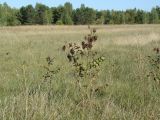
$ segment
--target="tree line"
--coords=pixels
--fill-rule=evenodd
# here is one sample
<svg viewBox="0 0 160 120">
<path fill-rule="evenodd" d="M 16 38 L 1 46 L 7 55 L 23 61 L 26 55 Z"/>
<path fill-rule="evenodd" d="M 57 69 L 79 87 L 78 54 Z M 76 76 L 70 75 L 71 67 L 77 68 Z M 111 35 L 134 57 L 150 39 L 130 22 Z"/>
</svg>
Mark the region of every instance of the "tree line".
<svg viewBox="0 0 160 120">
<path fill-rule="evenodd" d="M 4 26 L 25 25 L 47 25 L 51 24 L 62 25 L 77 25 L 98 24 L 102 24 L 100 25 L 107 24 L 156 24 L 160 23 L 160 7 L 158 6 L 154 7 L 151 11 L 146 11 L 134 8 L 135 9 L 128 9 L 124 11 L 116 10 L 96 10 L 92 8 L 88 7 L 87 7 L 83 4 L 79 7 L 81 8 L 73 9 L 73 8 L 72 4 L 70 2 L 66 2 L 63 6 L 61 5 L 57 7 L 49 7 L 43 4 L 39 3 L 38 3 L 34 6 L 30 5 L 24 6 L 20 8 L 19 9 L 10 7 L 7 3 L 0 4 L 0 26 Z"/>
</svg>

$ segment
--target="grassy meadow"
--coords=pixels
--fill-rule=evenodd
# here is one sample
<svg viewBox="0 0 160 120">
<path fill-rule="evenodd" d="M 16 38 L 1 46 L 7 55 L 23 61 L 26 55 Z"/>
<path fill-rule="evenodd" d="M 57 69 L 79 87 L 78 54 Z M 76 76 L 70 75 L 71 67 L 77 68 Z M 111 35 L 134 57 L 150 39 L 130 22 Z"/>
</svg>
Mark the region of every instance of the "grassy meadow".
<svg viewBox="0 0 160 120">
<path fill-rule="evenodd" d="M 83 41 L 85 35 L 89 33 L 87 26 L 31 26 L 9 27 L 1 27 L 0 30 L 0 120 L 160 120 L 160 88 L 152 78 L 147 76 L 150 71 L 150 69 L 147 56 L 154 55 L 153 49 L 160 46 L 160 25 L 111 25 L 109 26 L 94 26 L 97 30 L 98 39 L 93 49 L 106 58 L 101 68 L 101 72 L 96 80 L 97 87 L 108 83 L 108 86 L 103 88 L 91 97 L 87 97 L 88 92 L 85 88 L 80 91 L 77 88 L 73 74 L 73 69 L 67 59 L 65 54 L 61 49 L 64 44 L 71 42 L 77 43 Z M 59 67 L 60 67 L 60 73 L 55 74 L 50 84 L 43 82 L 43 75 L 45 71 L 43 67 L 46 63 L 46 57 L 50 56 L 54 58 L 54 62 L 53 69 Z M 33 94 L 29 93 L 35 89 L 38 90 Z M 39 89 L 39 84 L 42 84 L 43 89 Z M 52 90 L 49 90 L 50 86 L 52 86 Z M 48 95 L 48 91 L 50 91 L 51 95 Z"/>
</svg>

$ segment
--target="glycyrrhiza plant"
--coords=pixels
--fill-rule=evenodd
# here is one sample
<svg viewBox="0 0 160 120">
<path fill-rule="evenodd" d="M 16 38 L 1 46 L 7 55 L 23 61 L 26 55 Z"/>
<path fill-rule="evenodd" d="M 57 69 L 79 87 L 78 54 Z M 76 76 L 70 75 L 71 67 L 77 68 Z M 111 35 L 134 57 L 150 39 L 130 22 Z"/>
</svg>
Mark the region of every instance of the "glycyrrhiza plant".
<svg viewBox="0 0 160 120">
<path fill-rule="evenodd" d="M 80 44 L 76 43 L 71 43 L 67 44 L 62 47 L 62 50 L 66 52 L 66 56 L 68 60 L 71 64 L 69 65 L 73 66 L 74 70 L 74 76 L 77 81 L 77 82 L 79 85 L 79 89 L 85 88 L 89 91 L 89 95 L 90 97 L 91 93 L 97 92 L 99 89 L 100 88 L 104 88 L 102 87 L 108 85 L 106 84 L 105 84 L 100 87 L 96 84 L 99 76 L 100 71 L 102 71 L 102 67 L 101 66 L 103 62 L 105 59 L 105 57 L 96 51 L 92 50 L 92 49 L 96 43 L 97 39 L 98 41 L 98 37 L 96 34 L 96 30 L 94 27 L 93 29 L 89 27 L 90 32 L 89 34 L 85 36 L 84 41 L 83 40 Z"/>
</svg>

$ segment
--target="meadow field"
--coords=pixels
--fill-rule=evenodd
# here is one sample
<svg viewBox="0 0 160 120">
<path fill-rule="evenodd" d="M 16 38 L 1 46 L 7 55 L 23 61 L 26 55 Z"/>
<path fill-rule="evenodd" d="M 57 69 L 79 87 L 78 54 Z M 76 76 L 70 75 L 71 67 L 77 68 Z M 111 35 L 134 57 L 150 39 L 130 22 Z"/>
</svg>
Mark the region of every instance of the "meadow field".
<svg viewBox="0 0 160 120">
<path fill-rule="evenodd" d="M 98 40 L 92 50 L 99 52 L 97 53 L 106 57 L 100 69 L 100 73 L 96 79 L 96 87 L 106 84 L 108 85 L 102 88 L 101 88 L 91 96 L 88 95 L 89 91 L 85 87 L 80 90 L 77 88 L 75 77 L 73 77 L 73 68 L 62 49 L 63 45 L 70 42 L 78 43 L 84 40 L 84 36 L 89 33 L 88 26 L 34 26 L 0 27 L 0 120 L 160 120 L 160 85 L 159 81 L 155 81 L 152 76 L 148 76 L 152 69 L 148 56 L 155 56 L 154 48 L 160 48 L 160 25 L 111 25 L 107 26 L 90 26 L 97 29 Z M 45 72 L 44 66 L 46 65 L 46 57 L 49 56 L 55 59 L 51 68 L 54 69 L 60 68 L 59 72 L 53 76 L 50 83 L 43 81 L 43 76 Z"/>
</svg>

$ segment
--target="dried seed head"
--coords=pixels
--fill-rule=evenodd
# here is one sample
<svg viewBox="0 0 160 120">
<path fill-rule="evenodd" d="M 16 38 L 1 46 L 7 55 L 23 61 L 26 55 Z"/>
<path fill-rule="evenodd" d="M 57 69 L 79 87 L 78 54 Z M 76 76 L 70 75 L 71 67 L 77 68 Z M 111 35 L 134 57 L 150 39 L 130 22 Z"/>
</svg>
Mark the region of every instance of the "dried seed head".
<svg viewBox="0 0 160 120">
<path fill-rule="evenodd" d="M 64 51 L 66 50 L 66 46 L 64 45 L 62 48 L 63 52 Z"/>
<path fill-rule="evenodd" d="M 73 56 L 75 54 L 75 50 L 72 48 L 70 51 L 70 52 Z"/>
<path fill-rule="evenodd" d="M 91 42 L 93 42 L 93 38 L 91 37 L 89 37 L 88 40 L 89 44 Z"/>
<path fill-rule="evenodd" d="M 90 49 L 93 47 L 92 43 L 90 43 L 92 42 L 88 43 L 87 48 Z"/>
<path fill-rule="evenodd" d="M 160 49 L 159 48 L 155 48 L 153 49 L 158 55 L 160 53 Z"/>
<path fill-rule="evenodd" d="M 99 38 L 97 36 L 93 36 L 94 41 L 95 41 Z"/>
<path fill-rule="evenodd" d="M 82 51 L 80 51 L 80 55 L 83 56 L 84 54 L 84 52 Z"/>
<path fill-rule="evenodd" d="M 84 41 L 80 44 L 82 45 L 82 49 L 85 49 L 86 47 L 86 45 Z"/>
<path fill-rule="evenodd" d="M 78 44 L 74 43 L 74 47 L 75 46 Z"/>
<path fill-rule="evenodd" d="M 69 43 L 69 48 L 71 48 L 73 46 L 72 43 Z"/>
<path fill-rule="evenodd" d="M 83 41 L 82 44 L 83 45 L 86 43 Z"/>
<path fill-rule="evenodd" d="M 48 64 L 49 65 L 53 65 L 54 60 L 53 62 L 53 60 L 54 59 L 48 56 L 46 59 L 46 60 Z"/>
<path fill-rule="evenodd" d="M 70 63 L 71 61 L 72 63 L 72 55 L 70 54 L 68 54 L 67 57 Z"/>
</svg>

